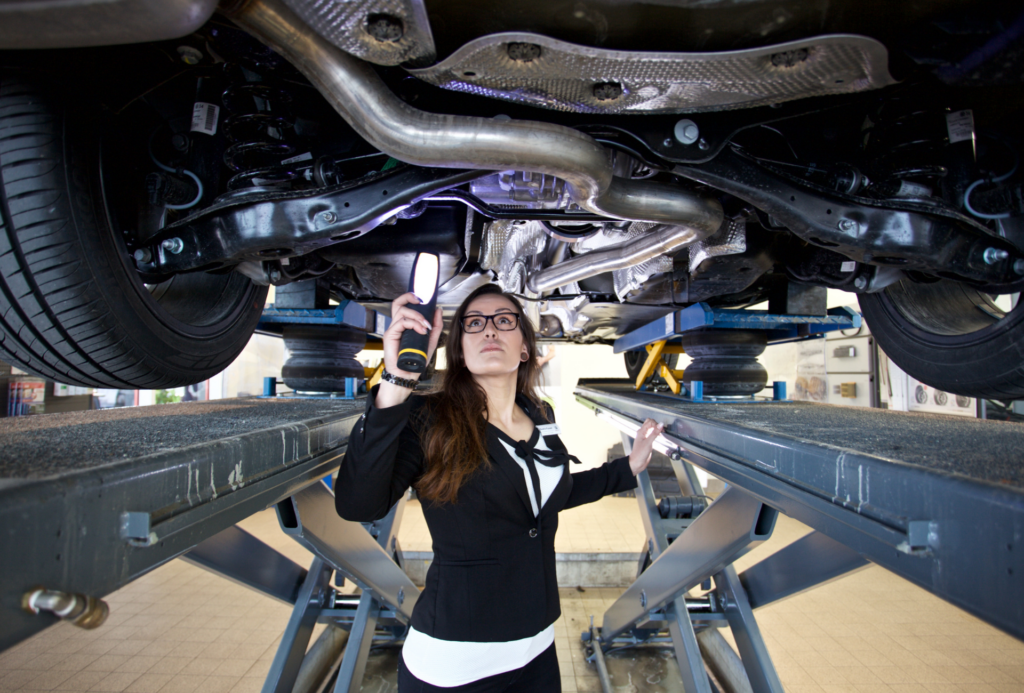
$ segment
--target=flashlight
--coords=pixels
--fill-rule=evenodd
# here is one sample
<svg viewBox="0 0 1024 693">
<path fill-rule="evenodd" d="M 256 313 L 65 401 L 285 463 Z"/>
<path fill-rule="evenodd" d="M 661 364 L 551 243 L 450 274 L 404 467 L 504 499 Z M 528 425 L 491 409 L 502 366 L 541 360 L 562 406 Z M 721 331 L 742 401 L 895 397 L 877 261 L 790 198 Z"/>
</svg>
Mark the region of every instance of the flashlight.
<svg viewBox="0 0 1024 693">
<path fill-rule="evenodd" d="M 410 290 L 420 300 L 419 304 L 407 304 L 408 307 L 421 314 L 428 322 L 433 323 L 439 272 L 439 261 L 437 255 L 426 253 L 419 253 L 415 262 L 410 283 Z M 422 334 L 408 328 L 401 334 L 397 366 L 400 370 L 420 374 L 426 370 L 429 344 L 429 333 Z"/>
</svg>

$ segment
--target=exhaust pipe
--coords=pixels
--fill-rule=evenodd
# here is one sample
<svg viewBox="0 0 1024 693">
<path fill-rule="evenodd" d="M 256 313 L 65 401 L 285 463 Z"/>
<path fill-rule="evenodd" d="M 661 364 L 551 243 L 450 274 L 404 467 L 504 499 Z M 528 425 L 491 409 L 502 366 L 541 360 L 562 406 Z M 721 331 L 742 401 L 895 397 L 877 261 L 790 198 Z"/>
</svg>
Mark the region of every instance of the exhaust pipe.
<svg viewBox="0 0 1024 693">
<path fill-rule="evenodd" d="M 433 114 L 412 108 L 393 94 L 369 64 L 350 56 L 323 39 L 279 0 L 245 0 L 239 3 L 227 3 L 221 10 L 247 31 L 287 59 L 309 79 L 340 114 L 369 143 L 398 160 L 419 166 L 489 170 L 521 170 L 550 174 L 566 181 L 576 204 L 590 212 L 617 219 L 681 225 L 689 229 L 684 246 L 715 233 L 722 222 L 722 213 L 717 204 L 671 185 L 613 177 L 610 154 L 591 137 L 568 127 L 533 121 L 501 121 L 477 117 Z"/>
<path fill-rule="evenodd" d="M 527 279 L 527 289 L 538 294 L 606 272 L 634 266 L 684 247 L 700 239 L 692 228 L 682 226 L 668 226 L 646 233 L 628 241 L 586 253 L 535 272 Z M 708 200 L 700 202 L 721 219 L 723 212 L 718 200 Z"/>
</svg>

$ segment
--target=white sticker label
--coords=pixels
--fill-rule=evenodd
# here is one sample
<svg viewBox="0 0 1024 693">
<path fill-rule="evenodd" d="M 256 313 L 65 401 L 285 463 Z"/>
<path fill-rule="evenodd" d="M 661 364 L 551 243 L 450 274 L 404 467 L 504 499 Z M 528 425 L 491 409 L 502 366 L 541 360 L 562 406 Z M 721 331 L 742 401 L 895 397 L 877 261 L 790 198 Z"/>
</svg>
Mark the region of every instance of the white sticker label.
<svg viewBox="0 0 1024 693">
<path fill-rule="evenodd" d="M 901 181 L 900 189 L 896 192 L 896 197 L 908 198 L 927 197 L 931 194 L 931 189 L 926 186 L 908 181 Z"/>
<path fill-rule="evenodd" d="M 857 263 L 854 261 L 844 261 L 841 265 L 841 272 L 851 272 L 856 270 Z"/>
<path fill-rule="evenodd" d="M 974 126 L 972 110 L 968 109 L 950 113 L 946 116 L 949 141 L 951 144 L 967 140 L 972 140 L 974 137 Z"/>
<path fill-rule="evenodd" d="M 556 435 L 560 434 L 560 426 L 556 423 L 552 423 L 550 424 L 545 424 L 536 426 L 541 436 L 545 436 Z"/>
<path fill-rule="evenodd" d="M 674 314 L 670 313 L 665 316 L 665 324 L 666 334 L 674 334 L 674 328 L 673 315 Z"/>
<path fill-rule="evenodd" d="M 191 127 L 191 132 L 198 132 L 212 136 L 216 134 L 220 107 L 213 104 L 202 102 L 195 102 L 193 110 L 193 115 Z"/>
<path fill-rule="evenodd" d="M 311 152 L 307 152 L 305 153 L 288 158 L 281 161 L 281 164 L 289 164 L 313 159 Z"/>
</svg>

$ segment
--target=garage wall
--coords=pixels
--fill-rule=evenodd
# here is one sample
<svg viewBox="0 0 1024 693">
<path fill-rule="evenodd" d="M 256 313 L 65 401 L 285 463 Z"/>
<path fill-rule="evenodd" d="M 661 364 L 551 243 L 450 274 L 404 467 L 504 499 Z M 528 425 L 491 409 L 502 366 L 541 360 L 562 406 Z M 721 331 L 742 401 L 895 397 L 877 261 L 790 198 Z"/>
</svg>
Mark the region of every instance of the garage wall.
<svg viewBox="0 0 1024 693">
<path fill-rule="evenodd" d="M 798 354 L 802 349 L 806 355 L 809 351 L 820 352 L 822 365 L 824 368 L 824 356 L 825 340 L 815 340 L 801 344 L 793 343 L 769 346 L 759 360 L 765 367 L 769 375 L 769 384 L 774 381 L 785 381 L 787 385 L 787 391 L 791 396 L 795 391 L 795 384 L 797 375 Z M 859 310 L 856 295 L 852 293 L 833 289 L 828 289 L 827 308 L 851 306 Z M 766 308 L 766 304 L 761 304 L 753 308 L 762 309 Z"/>
</svg>

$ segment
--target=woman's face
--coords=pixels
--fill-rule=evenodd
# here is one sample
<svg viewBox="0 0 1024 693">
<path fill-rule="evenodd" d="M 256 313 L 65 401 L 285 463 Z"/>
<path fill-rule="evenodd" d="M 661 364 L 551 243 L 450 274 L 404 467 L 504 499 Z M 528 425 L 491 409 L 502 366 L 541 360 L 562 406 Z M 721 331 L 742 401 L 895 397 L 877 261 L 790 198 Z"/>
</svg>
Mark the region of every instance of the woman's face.
<svg viewBox="0 0 1024 693">
<path fill-rule="evenodd" d="M 524 356 L 529 354 L 522 333 L 518 326 L 514 329 L 505 331 L 498 328 L 495 323 L 506 325 L 512 320 L 521 319 L 518 309 L 505 297 L 493 294 L 487 294 L 472 300 L 465 313 L 466 323 L 475 316 L 485 324 L 480 332 L 470 333 L 464 329 L 462 337 L 462 349 L 467 368 L 474 375 L 488 375 L 515 374 Z M 490 320 L 484 316 L 496 316 Z"/>
</svg>

